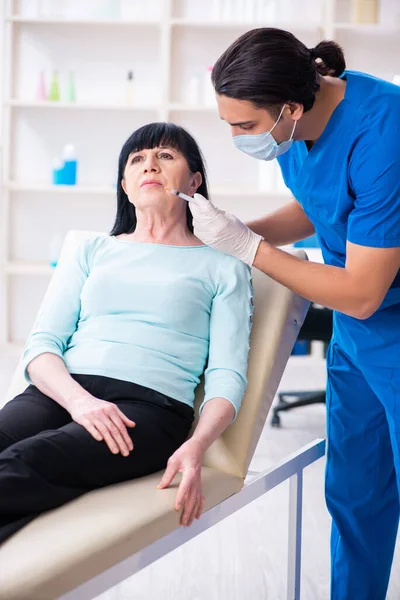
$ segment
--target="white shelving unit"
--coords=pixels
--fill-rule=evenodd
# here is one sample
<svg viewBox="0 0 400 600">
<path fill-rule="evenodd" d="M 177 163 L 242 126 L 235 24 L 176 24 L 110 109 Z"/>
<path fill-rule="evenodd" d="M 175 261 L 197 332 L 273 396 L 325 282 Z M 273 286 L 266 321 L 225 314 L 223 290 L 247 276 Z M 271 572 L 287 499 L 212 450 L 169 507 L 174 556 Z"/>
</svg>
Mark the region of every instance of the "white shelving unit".
<svg viewBox="0 0 400 600">
<path fill-rule="evenodd" d="M 400 70 L 400 56 L 396 37 L 400 32 L 400 24 L 360 25 L 350 23 L 348 0 L 279 0 L 279 13 L 273 22 L 239 22 L 235 20 L 212 20 L 212 0 L 120 0 L 121 18 L 93 18 L 82 12 L 88 4 L 95 6 L 97 0 L 52 0 L 58 15 L 36 18 L 31 14 L 37 0 L 6 0 L 3 22 L 4 35 L 3 146 L 1 221 L 3 304 L 0 343 L 21 343 L 27 335 L 52 270 L 48 263 L 48 247 L 53 233 L 64 235 L 68 229 L 110 230 L 115 212 L 115 183 L 118 153 L 125 139 L 140 125 L 157 120 L 171 120 L 186 127 L 197 139 L 207 160 L 211 193 L 216 203 L 247 220 L 284 204 L 290 197 L 279 184 L 268 192 L 258 189 L 258 162 L 233 149 L 227 125 L 220 121 L 215 105 L 188 104 L 185 92 L 190 76 L 197 71 L 204 80 L 206 70 L 232 41 L 245 31 L 260 26 L 278 26 L 292 31 L 310 47 L 323 38 L 337 39 L 345 47 L 349 68 L 365 70 L 388 78 Z M 58 69 L 63 88 L 63 77 L 70 71 L 74 71 L 77 91 L 77 102 L 37 102 L 36 89 L 41 69 L 48 74 Z M 79 163 L 78 186 L 52 186 L 51 181 L 51 161 L 71 141 L 77 147 Z M 133 106 L 125 104 L 125 80 L 128 69 L 135 72 L 135 97 Z M 368 40 L 372 34 L 381 40 L 373 48 Z"/>
</svg>

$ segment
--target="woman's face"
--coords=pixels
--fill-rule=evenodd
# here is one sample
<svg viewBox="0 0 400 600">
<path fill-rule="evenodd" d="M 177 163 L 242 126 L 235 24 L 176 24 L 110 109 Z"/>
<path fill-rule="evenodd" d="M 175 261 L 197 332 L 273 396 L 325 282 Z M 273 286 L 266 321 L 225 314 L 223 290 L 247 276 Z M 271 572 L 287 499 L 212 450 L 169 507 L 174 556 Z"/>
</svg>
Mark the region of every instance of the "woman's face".
<svg viewBox="0 0 400 600">
<path fill-rule="evenodd" d="M 177 202 L 187 204 L 183 200 L 166 192 L 165 187 L 178 190 L 192 196 L 201 184 L 202 178 L 200 173 L 192 173 L 185 158 L 181 152 L 171 147 L 158 147 L 151 149 L 146 149 L 131 153 L 126 164 L 122 186 L 130 201 L 136 208 L 175 206 Z"/>
<path fill-rule="evenodd" d="M 267 109 L 255 106 L 252 102 L 244 100 L 240 100 L 217 94 L 217 99 L 219 114 L 221 118 L 231 126 L 231 133 L 233 137 L 245 134 L 259 134 L 271 131 L 277 120 L 277 116 L 272 116 Z M 294 121 L 299 119 L 301 115 L 296 104 L 295 113 L 292 106 L 286 105 L 279 121 L 273 131 L 272 134 L 276 142 L 280 143 L 285 140 L 289 139 L 292 134 Z"/>
</svg>

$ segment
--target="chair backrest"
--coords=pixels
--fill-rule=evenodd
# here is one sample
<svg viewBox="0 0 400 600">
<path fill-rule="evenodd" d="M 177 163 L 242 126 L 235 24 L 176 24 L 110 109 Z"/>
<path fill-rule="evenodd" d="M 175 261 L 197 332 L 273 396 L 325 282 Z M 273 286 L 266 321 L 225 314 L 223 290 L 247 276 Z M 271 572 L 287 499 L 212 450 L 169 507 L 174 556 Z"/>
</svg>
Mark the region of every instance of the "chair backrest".
<svg viewBox="0 0 400 600">
<path fill-rule="evenodd" d="M 255 269 L 253 273 L 254 295 L 254 308 L 248 371 L 248 385 L 241 409 L 236 420 L 208 450 L 205 459 L 205 465 L 245 478 L 246 474 L 286 364 L 309 306 L 309 302 L 294 294 L 284 287 Z M 72 248 L 85 239 L 95 236 L 96 232 L 78 231 L 70 231 L 66 237 L 62 251 L 63 255 L 70 252 Z M 23 391 L 26 387 L 21 362 L 16 370 L 6 401 Z M 196 409 L 200 405 L 204 396 L 202 382 L 196 391 Z M 292 253 L 301 258 L 307 258 L 303 250 L 297 250 Z"/>
</svg>

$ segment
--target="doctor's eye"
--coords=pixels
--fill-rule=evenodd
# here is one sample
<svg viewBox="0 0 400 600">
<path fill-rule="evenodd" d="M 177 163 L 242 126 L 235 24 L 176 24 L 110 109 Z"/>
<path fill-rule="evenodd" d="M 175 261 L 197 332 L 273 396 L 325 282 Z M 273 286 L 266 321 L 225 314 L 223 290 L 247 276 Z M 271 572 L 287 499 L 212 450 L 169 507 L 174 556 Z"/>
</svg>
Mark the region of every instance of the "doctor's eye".
<svg viewBox="0 0 400 600">
<path fill-rule="evenodd" d="M 251 125 L 240 125 L 240 129 L 244 130 L 245 131 L 249 131 L 253 129 L 254 129 L 255 125 L 253 124 L 249 124 Z"/>
</svg>

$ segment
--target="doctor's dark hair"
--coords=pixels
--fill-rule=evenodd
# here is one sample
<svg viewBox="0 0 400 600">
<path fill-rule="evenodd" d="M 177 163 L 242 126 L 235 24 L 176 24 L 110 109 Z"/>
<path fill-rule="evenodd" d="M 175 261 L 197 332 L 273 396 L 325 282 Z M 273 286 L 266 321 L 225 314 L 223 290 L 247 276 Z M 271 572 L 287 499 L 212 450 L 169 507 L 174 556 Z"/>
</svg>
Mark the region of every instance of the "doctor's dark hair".
<svg viewBox="0 0 400 600">
<path fill-rule="evenodd" d="M 197 192 L 207 198 L 209 197 L 207 178 L 204 158 L 196 141 L 184 128 L 172 123 L 157 122 L 140 127 L 127 139 L 123 146 L 119 156 L 117 191 L 117 212 L 114 224 L 110 235 L 118 235 L 122 233 L 130 233 L 135 230 L 137 222 L 135 208 L 122 188 L 122 181 L 124 177 L 125 168 L 131 153 L 163 146 L 171 147 L 183 154 L 192 173 L 200 172 L 202 178 L 202 182 Z M 189 230 L 193 233 L 193 217 L 187 204 L 187 223 Z"/>
<path fill-rule="evenodd" d="M 330 75 L 338 78 L 346 68 L 343 50 L 336 42 L 324 40 L 310 50 L 290 32 L 275 28 L 258 28 L 247 32 L 237 39 L 218 59 L 212 70 L 212 82 L 217 93 L 236 99 L 249 101 L 259 108 L 265 108 L 275 115 L 280 111 L 282 104 L 293 102 L 302 104 L 305 112 L 311 109 L 314 103 L 316 92 L 319 88 L 318 75 Z"/>
</svg>

